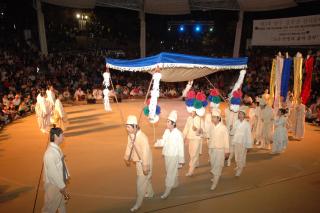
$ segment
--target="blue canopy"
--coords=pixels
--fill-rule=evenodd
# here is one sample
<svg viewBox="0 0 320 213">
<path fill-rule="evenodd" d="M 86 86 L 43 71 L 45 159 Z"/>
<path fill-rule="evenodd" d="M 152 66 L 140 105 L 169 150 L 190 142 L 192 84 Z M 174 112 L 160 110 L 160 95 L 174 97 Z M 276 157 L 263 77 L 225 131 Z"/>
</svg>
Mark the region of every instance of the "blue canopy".
<svg viewBox="0 0 320 213">
<path fill-rule="evenodd" d="M 142 71 L 151 73 L 158 66 L 162 75 L 162 81 L 174 82 L 181 81 L 186 81 L 191 80 L 202 77 L 221 70 L 240 69 L 247 69 L 247 58 L 217 58 L 197 56 L 173 53 L 168 53 L 164 52 L 157 55 L 139 59 L 130 60 L 126 60 L 107 58 L 106 61 L 106 65 L 110 68 L 122 71 Z"/>
</svg>

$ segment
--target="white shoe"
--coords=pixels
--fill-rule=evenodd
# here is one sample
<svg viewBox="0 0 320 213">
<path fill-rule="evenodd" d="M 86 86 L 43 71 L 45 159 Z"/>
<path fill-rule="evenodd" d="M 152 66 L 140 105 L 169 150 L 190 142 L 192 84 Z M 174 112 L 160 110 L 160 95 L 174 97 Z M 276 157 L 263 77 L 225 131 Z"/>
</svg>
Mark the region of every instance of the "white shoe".
<svg viewBox="0 0 320 213">
<path fill-rule="evenodd" d="M 212 189 L 212 191 L 216 189 L 217 185 L 218 184 L 213 183 L 210 189 L 211 191 Z"/>
<path fill-rule="evenodd" d="M 135 212 L 140 208 L 138 207 L 136 205 L 134 206 L 130 209 L 130 212 Z"/>
<path fill-rule="evenodd" d="M 242 171 L 243 170 L 238 169 L 236 172 L 235 176 L 238 177 L 241 175 Z"/>
<path fill-rule="evenodd" d="M 165 192 L 164 193 L 161 197 L 161 199 L 166 199 L 169 195 L 171 191 L 171 188 L 166 188 Z"/>
<path fill-rule="evenodd" d="M 231 165 L 231 161 L 228 160 L 227 163 L 227 167 L 230 167 Z"/>
<path fill-rule="evenodd" d="M 187 178 L 188 177 L 190 177 L 194 174 L 190 172 L 186 173 Z"/>
</svg>

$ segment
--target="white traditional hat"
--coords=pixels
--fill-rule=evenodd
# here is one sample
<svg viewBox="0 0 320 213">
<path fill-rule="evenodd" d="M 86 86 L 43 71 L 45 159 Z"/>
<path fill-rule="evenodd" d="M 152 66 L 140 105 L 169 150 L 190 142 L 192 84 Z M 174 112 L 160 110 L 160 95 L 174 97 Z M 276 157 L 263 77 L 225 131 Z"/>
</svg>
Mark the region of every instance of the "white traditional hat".
<svg viewBox="0 0 320 213">
<path fill-rule="evenodd" d="M 132 115 L 129 115 L 127 119 L 127 123 L 125 124 L 132 125 L 137 125 L 138 124 L 136 116 Z"/>
<path fill-rule="evenodd" d="M 171 111 L 168 117 L 168 120 L 170 120 L 174 122 L 178 121 L 177 120 L 177 112 L 178 111 L 175 110 Z"/>
<path fill-rule="evenodd" d="M 213 116 L 220 117 L 221 117 L 221 113 L 220 109 L 212 109 L 211 115 Z"/>
</svg>

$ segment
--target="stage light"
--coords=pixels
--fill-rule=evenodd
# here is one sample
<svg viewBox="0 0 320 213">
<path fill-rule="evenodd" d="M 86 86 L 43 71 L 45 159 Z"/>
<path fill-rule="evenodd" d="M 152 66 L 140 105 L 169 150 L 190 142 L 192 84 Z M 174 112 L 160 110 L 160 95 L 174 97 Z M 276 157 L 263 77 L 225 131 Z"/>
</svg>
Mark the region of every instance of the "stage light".
<svg viewBox="0 0 320 213">
<path fill-rule="evenodd" d="M 80 18 L 80 14 L 78 12 L 76 15 L 76 18 L 80 19 L 78 18 Z"/>
<path fill-rule="evenodd" d="M 181 32 L 184 32 L 185 29 L 183 25 L 182 24 L 179 28 L 180 33 Z"/>
<path fill-rule="evenodd" d="M 87 19 L 88 19 L 88 16 L 86 14 L 84 18 Z"/>
<path fill-rule="evenodd" d="M 200 32 L 201 30 L 201 26 L 200 25 L 196 25 L 194 28 L 195 32 Z"/>
<path fill-rule="evenodd" d="M 210 32 L 213 32 L 213 29 L 215 28 L 211 27 L 209 29 Z"/>
<path fill-rule="evenodd" d="M 169 26 L 168 31 L 171 31 L 171 27 L 170 28 Z"/>
</svg>

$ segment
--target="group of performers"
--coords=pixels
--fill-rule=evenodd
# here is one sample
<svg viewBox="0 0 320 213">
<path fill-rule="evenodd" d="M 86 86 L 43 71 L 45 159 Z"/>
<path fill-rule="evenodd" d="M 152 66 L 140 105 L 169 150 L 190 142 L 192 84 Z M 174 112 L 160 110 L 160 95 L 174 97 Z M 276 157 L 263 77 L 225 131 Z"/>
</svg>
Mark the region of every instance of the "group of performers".
<svg viewBox="0 0 320 213">
<path fill-rule="evenodd" d="M 184 128 L 182 132 L 177 128 L 178 113 L 174 109 L 169 115 L 166 122 L 166 128 L 162 138 L 155 143 L 155 147 L 162 147 L 162 152 L 166 169 L 165 188 L 161 198 L 166 199 L 174 188 L 178 187 L 178 170 L 185 162 L 184 146 L 188 144 L 189 160 L 189 168 L 186 176 L 192 176 L 199 165 L 199 158 L 202 152 L 202 143 L 206 141 L 208 148 L 209 160 L 211 167 L 212 178 L 210 190 L 215 190 L 219 181 L 224 166 L 231 166 L 233 158 L 235 159 L 235 176 L 239 177 L 242 173 L 246 165 L 246 160 L 247 150 L 254 147 L 262 149 L 269 150 L 270 154 L 278 154 L 283 152 L 288 145 L 288 131 L 292 131 L 295 138 L 299 140 L 304 137 L 304 105 L 299 101 L 294 105 L 289 101 L 283 104 L 282 108 L 274 110 L 268 103 L 268 95 L 264 94 L 256 99 L 256 103 L 251 103 L 249 106 L 241 105 L 236 112 L 230 105 L 224 111 L 224 117 L 218 107 L 210 107 L 208 112 L 204 115 L 200 116 L 196 113 L 196 109 L 191 111 Z M 136 116 L 130 115 L 127 120 L 126 127 L 129 133 L 127 146 L 124 158 L 127 165 L 131 162 L 135 162 L 137 171 L 137 199 L 135 204 L 131 209 L 132 212 L 138 210 L 143 202 L 144 197 L 153 197 L 154 194 L 151 181 L 152 171 L 152 153 L 147 137 L 140 128 Z M 291 108 L 287 108 L 289 104 Z"/>
<path fill-rule="evenodd" d="M 189 169 L 185 176 L 193 176 L 199 166 L 199 158 L 202 153 L 202 145 L 205 141 L 208 148 L 209 160 L 211 167 L 210 172 L 212 175 L 210 190 L 215 190 L 218 184 L 224 166 L 231 166 L 233 158 L 235 159 L 235 176 L 239 177 L 242 173 L 246 165 L 246 160 L 247 150 L 256 145 L 256 148 L 271 150 L 270 154 L 277 154 L 283 152 L 288 145 L 288 130 L 293 132 L 295 137 L 299 139 L 303 138 L 304 132 L 304 118 L 305 110 L 304 106 L 299 100 L 297 104 L 292 103 L 290 94 L 286 103 L 283 103 L 283 107 L 275 111 L 269 104 L 269 95 L 265 94 L 249 106 L 242 105 L 235 111 L 230 105 L 224 111 L 224 117 L 218 104 L 214 106 L 210 105 L 208 112 L 203 115 L 199 115 L 196 109 L 191 110 L 182 132 L 177 128 L 178 114 L 176 110 L 171 111 L 166 122 L 166 128 L 161 139 L 154 144 L 155 147 L 161 147 L 165 165 L 166 172 L 164 192 L 161 196 L 162 199 L 166 199 L 174 188 L 178 187 L 179 183 L 178 178 L 179 174 L 179 170 L 185 162 L 185 145 L 188 145 L 189 159 Z M 139 128 L 137 117 L 133 115 L 127 117 L 126 127 L 128 134 L 128 141 L 124 157 L 126 165 L 130 165 L 131 161 L 135 163 L 137 175 L 137 197 L 135 205 L 130 209 L 133 212 L 137 211 L 141 206 L 145 197 L 152 198 L 154 195 L 151 179 L 153 166 L 152 154 L 147 135 Z M 48 133 L 52 125 L 56 128 L 64 130 L 67 117 L 65 113 L 59 96 L 56 98 L 54 87 L 50 86 L 46 91 L 42 89 L 37 98 L 36 111 L 37 118 L 41 132 Z"/>
<path fill-rule="evenodd" d="M 35 109 L 37 119 L 40 130 L 44 133 L 48 133 L 53 124 L 57 127 L 62 128 L 60 129 L 65 130 L 65 124 L 67 121 L 67 116 L 64 110 L 61 100 L 62 96 L 60 95 L 56 97 L 57 93 L 53 87 L 54 86 L 49 86 L 47 90 L 42 89 L 38 95 L 37 97 L 37 101 Z"/>
</svg>

